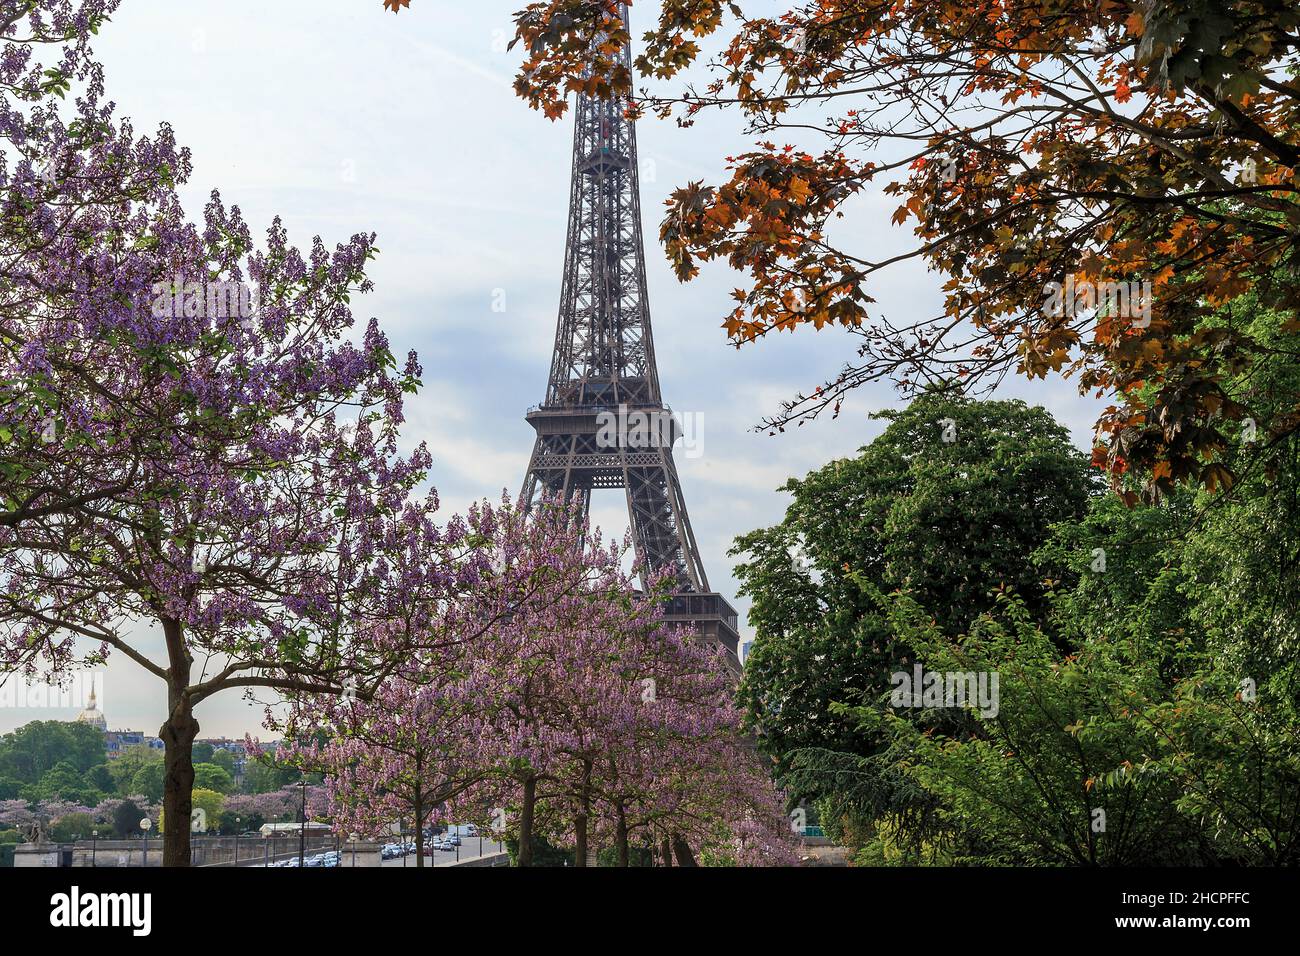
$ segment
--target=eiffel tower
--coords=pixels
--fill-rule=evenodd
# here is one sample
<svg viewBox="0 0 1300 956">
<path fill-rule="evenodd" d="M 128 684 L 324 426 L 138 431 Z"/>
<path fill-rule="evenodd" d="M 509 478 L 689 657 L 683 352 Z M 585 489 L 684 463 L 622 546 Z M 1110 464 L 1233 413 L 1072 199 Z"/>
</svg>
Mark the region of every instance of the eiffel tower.
<svg viewBox="0 0 1300 956">
<path fill-rule="evenodd" d="M 537 435 L 522 493 L 528 507 L 546 495 L 576 502 L 586 516 L 594 489 L 625 489 L 635 553 L 641 563 L 643 588 L 648 572 L 670 569 L 676 584 L 665 608 L 668 622 L 693 625 L 701 635 L 724 645 L 734 666 L 738 636 L 736 612 L 723 596 L 711 591 L 690 522 L 671 447 L 684 432 L 680 421 L 662 401 L 651 331 L 642 235 L 635 127 L 625 116 L 626 100 L 581 96 L 577 97 L 567 244 L 554 351 L 545 401 L 525 414 Z M 622 50 L 623 63 L 630 67 L 630 50 Z M 620 16 L 627 23 L 627 5 L 621 5 Z"/>
</svg>

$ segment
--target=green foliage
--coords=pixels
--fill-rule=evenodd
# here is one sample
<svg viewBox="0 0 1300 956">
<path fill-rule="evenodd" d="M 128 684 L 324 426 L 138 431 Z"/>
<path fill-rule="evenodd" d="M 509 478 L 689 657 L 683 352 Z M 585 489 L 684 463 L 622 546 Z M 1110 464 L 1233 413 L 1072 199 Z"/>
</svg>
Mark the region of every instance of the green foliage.
<svg viewBox="0 0 1300 956">
<path fill-rule="evenodd" d="M 116 787 L 116 783 L 106 763 L 102 763 L 91 768 L 83 775 L 88 785 L 98 791 L 106 795 L 114 793 Z"/>
<path fill-rule="evenodd" d="M 162 756 L 158 754 L 157 759 L 143 764 L 130 779 L 125 789 L 129 793 L 142 795 L 152 802 L 157 802 L 162 799 L 164 784 L 164 761 Z"/>
<path fill-rule="evenodd" d="M 854 859 L 855 865 L 876 867 L 929 865 L 942 866 L 954 865 L 956 860 L 932 841 L 924 840 L 917 843 L 888 818 L 881 818 L 869 827 L 864 834 L 853 834 L 843 833 L 836 838 L 846 845 L 861 847 Z"/>
<path fill-rule="evenodd" d="M 31 722 L 0 738 L 0 780 L 15 780 L 27 785 L 36 784 L 58 764 L 65 763 L 78 775 L 106 762 L 103 733 L 86 724 L 50 720 Z"/>
<path fill-rule="evenodd" d="M 163 754 L 159 751 L 144 745 L 136 745 L 124 749 L 109 765 L 109 772 L 115 784 L 118 795 L 125 797 L 136 795 L 150 796 L 147 791 L 140 789 L 133 789 L 135 778 L 143 771 L 156 765 L 158 774 L 161 775 L 163 763 Z M 147 774 L 142 779 L 142 783 L 149 778 Z"/>
<path fill-rule="evenodd" d="M 942 801 L 944 822 L 955 863 L 972 847 L 998 847 L 998 862 L 1014 864 L 1133 865 L 1207 863 L 1251 865 L 1300 864 L 1300 737 L 1285 699 L 1242 693 L 1223 658 L 1182 644 L 1169 652 L 1183 675 L 1170 680 L 1162 672 L 1169 660 L 1148 654 L 1139 641 L 1098 636 L 1065 655 L 1029 617 L 1018 600 L 1009 596 L 997 611 L 982 618 L 968 635 L 955 642 L 942 634 L 911 599 L 897 598 L 891 615 L 934 670 L 998 672 L 1000 701 L 997 716 L 980 722 L 978 731 L 961 737 L 922 733 L 914 722 L 888 711 L 856 706 L 854 716 L 874 726 L 886 723 L 892 734 L 891 758 L 897 767 Z"/>
<path fill-rule="evenodd" d="M 112 823 L 114 834 L 118 839 L 127 839 L 140 833 L 139 823 L 145 813 L 131 800 L 124 800 L 114 811 Z"/>
<path fill-rule="evenodd" d="M 225 803 L 225 798 L 221 793 L 196 786 L 191 791 L 192 810 L 195 812 L 202 811 L 206 824 L 204 831 L 219 831 L 223 824 L 223 810 Z M 158 830 L 161 833 L 165 832 L 166 821 L 165 812 L 159 811 Z M 186 821 L 184 825 L 190 827 L 194 826 L 193 821 Z"/>
<path fill-rule="evenodd" d="M 230 773 L 221 767 L 213 763 L 198 763 L 194 764 L 195 781 L 194 786 L 225 794 L 231 793 L 234 789 L 234 780 Z"/>
<path fill-rule="evenodd" d="M 69 843 L 82 839 L 89 839 L 96 826 L 94 819 L 89 813 L 72 813 L 66 815 L 51 825 L 49 832 L 50 838 L 56 842 Z"/>
<path fill-rule="evenodd" d="M 208 762 L 219 767 L 230 775 L 233 781 L 236 769 L 236 764 L 234 756 L 229 750 L 219 749 L 214 751 Z"/>
<path fill-rule="evenodd" d="M 246 765 L 244 779 L 244 788 L 247 792 L 256 794 L 276 791 L 301 779 L 301 773 L 294 768 L 276 763 L 268 756 L 262 756 L 255 760 L 250 760 Z"/>
<path fill-rule="evenodd" d="M 1186 855 L 1193 827 L 1175 811 L 1181 783 L 1151 765 L 1159 744 L 1155 731 L 1134 719 L 1134 707 L 1145 701 L 1162 701 L 1167 693 L 1157 666 L 1130 645 L 1100 637 L 1065 655 L 1034 621 L 1017 597 L 1003 596 L 997 609 L 978 620 L 967 635 L 955 640 L 942 632 L 914 600 L 901 596 L 892 603 L 891 618 L 932 671 L 997 674 L 998 704 L 996 716 L 982 717 L 972 732 L 955 736 L 921 732 L 915 722 L 887 708 L 854 708 L 855 717 L 874 726 L 887 726 L 892 738 L 891 757 L 896 766 L 941 800 L 949 845 L 958 856 L 980 847 L 998 847 L 1003 862 L 1021 864 L 1126 865 L 1193 862 Z"/>
<path fill-rule="evenodd" d="M 629 847 L 629 867 L 652 867 L 654 863 L 654 854 L 649 848 L 634 845 Z M 617 856 L 617 849 L 613 847 L 605 847 L 599 849 L 597 853 L 597 865 L 604 867 L 618 867 Z"/>
<path fill-rule="evenodd" d="M 88 782 L 85 775 L 79 772 L 71 761 L 61 761 L 44 774 L 36 784 L 22 788 L 21 797 L 31 802 L 51 800 L 64 800 L 89 805 L 93 805 L 103 798 L 104 794 Z"/>
<path fill-rule="evenodd" d="M 794 496 L 783 523 L 739 537 L 731 553 L 746 557 L 736 568 L 741 594 L 753 598 L 750 621 L 758 631 L 739 693 L 750 727 L 775 762 L 783 783 L 797 799 L 835 795 L 834 814 L 905 813 L 916 824 L 932 819 L 933 802 L 879 759 L 885 741 L 831 705 L 871 701 L 886 688 L 890 674 L 915 658 L 878 606 L 877 595 L 905 589 L 949 629 L 961 630 L 992 605 L 995 588 L 1012 586 L 1037 610 L 1046 606 L 1041 570 L 1030 556 L 1049 539 L 1053 524 L 1082 516 L 1093 488 L 1086 462 L 1048 412 L 1017 402 L 976 402 L 934 391 L 920 397 L 904 410 L 879 413 L 886 429 L 855 458 L 838 460 L 784 487 Z"/>
<path fill-rule="evenodd" d="M 535 835 L 533 841 L 533 859 L 532 866 L 537 867 L 564 867 L 572 864 L 574 849 L 555 846 L 540 836 Z M 518 867 L 518 839 L 507 839 L 505 844 L 512 867 Z"/>
<path fill-rule="evenodd" d="M 991 471 L 1007 471 L 1014 456 L 997 436 L 971 443 L 994 467 L 925 444 L 923 423 L 935 417 L 932 395 L 905 411 L 857 461 L 837 463 L 789 486 L 795 497 L 784 524 L 740 539 L 750 558 L 739 572 L 754 601 L 758 637 L 741 689 L 750 720 L 795 795 L 814 798 L 823 827 L 867 865 L 1300 865 L 1300 439 L 1294 431 L 1261 447 L 1243 429 L 1240 449 L 1225 456 L 1241 478 L 1225 493 L 1166 486 L 1162 500 L 1138 508 L 1069 480 L 1069 468 L 1045 469 L 1066 491 L 1064 509 L 1053 494 L 1026 494 L 1026 514 L 1014 507 L 1022 491 L 997 487 Z M 887 676 L 911 659 L 930 671 L 998 675 L 997 714 L 891 705 Z M 1277 361 L 1257 363 L 1226 388 L 1264 422 L 1276 417 L 1267 397 L 1300 390 L 1291 344 L 1278 342 Z M 784 548 L 802 538 L 817 575 L 781 567 Z M 947 413 L 957 433 L 989 427 L 989 420 Z M 1050 461 L 1047 444 L 1032 454 Z"/>
</svg>

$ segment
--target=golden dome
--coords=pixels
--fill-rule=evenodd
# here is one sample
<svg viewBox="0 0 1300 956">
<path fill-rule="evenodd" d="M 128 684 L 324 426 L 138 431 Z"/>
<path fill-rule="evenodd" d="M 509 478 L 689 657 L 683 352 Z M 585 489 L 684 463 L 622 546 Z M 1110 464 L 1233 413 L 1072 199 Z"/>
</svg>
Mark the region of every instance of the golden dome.
<svg viewBox="0 0 1300 956">
<path fill-rule="evenodd" d="M 97 709 L 96 696 L 92 688 L 89 698 L 88 705 L 76 718 L 76 722 L 88 724 L 101 731 L 107 731 L 106 720 L 102 712 Z"/>
</svg>

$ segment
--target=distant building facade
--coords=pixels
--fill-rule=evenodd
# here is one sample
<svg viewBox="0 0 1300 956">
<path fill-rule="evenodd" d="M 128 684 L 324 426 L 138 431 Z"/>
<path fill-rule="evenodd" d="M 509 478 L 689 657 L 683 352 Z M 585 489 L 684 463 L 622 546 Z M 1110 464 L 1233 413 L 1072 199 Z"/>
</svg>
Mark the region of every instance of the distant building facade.
<svg viewBox="0 0 1300 956">
<path fill-rule="evenodd" d="M 119 756 L 130 747 L 139 746 L 146 746 L 152 749 L 163 750 L 165 745 L 160 738 L 140 731 L 126 730 L 106 731 L 105 738 L 105 744 L 107 756 L 111 760 Z"/>
<path fill-rule="evenodd" d="M 151 749 L 162 750 L 166 747 L 162 740 L 156 736 L 135 730 L 109 730 L 104 712 L 99 709 L 96 693 L 91 689 L 87 705 L 72 722 L 90 725 L 104 734 L 106 755 L 110 760 L 118 757 L 130 747 L 145 746 Z M 248 747 L 244 739 L 217 737 L 196 739 L 195 743 L 209 744 L 214 751 L 221 750 L 232 754 L 236 780 L 242 777 L 248 757 Z"/>
<path fill-rule="evenodd" d="M 195 743 L 204 743 L 212 746 L 214 752 L 220 749 L 231 754 L 233 758 L 236 782 L 242 778 L 248 757 L 248 748 L 245 740 L 221 737 L 196 739 Z"/>
</svg>

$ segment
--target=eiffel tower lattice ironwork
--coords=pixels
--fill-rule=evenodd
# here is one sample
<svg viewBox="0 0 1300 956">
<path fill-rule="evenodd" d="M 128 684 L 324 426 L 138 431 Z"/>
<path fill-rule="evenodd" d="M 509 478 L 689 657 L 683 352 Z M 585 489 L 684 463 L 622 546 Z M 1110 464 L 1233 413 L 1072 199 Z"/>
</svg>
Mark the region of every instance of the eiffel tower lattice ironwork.
<svg viewBox="0 0 1300 956">
<path fill-rule="evenodd" d="M 738 637 L 736 612 L 720 594 L 711 591 L 688 515 L 671 448 L 682 433 L 680 422 L 662 401 L 651 331 L 641 222 L 635 125 L 625 117 L 626 100 L 577 96 L 571 186 L 565 265 L 554 352 L 545 400 L 525 415 L 537 434 L 522 494 L 529 507 L 544 494 L 573 501 L 588 514 L 593 489 L 625 489 L 635 552 L 645 570 L 671 569 L 677 583 L 666 610 L 669 621 L 693 624 L 701 634 L 724 645 L 734 658 Z M 631 56 L 625 46 L 622 57 L 627 65 Z"/>
</svg>

